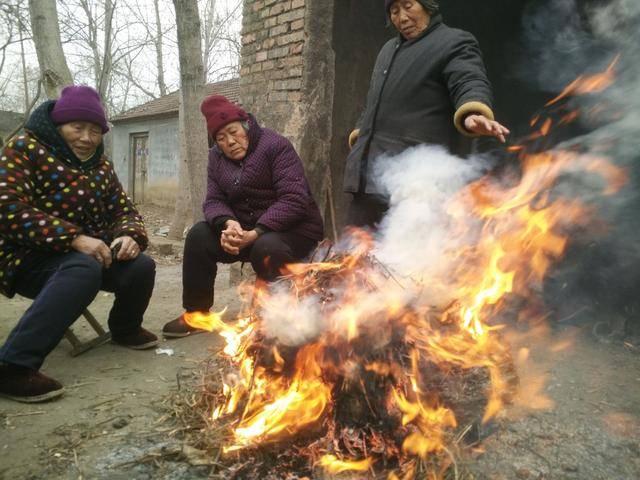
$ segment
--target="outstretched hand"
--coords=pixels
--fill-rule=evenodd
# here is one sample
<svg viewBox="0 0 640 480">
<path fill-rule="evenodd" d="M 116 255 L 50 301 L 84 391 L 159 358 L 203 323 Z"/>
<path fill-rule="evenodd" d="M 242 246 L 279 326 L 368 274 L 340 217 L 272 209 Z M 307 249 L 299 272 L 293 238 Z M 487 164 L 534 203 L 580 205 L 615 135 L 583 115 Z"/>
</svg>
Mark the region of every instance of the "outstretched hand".
<svg viewBox="0 0 640 480">
<path fill-rule="evenodd" d="M 483 115 L 475 114 L 466 117 L 464 123 L 465 128 L 470 132 L 484 136 L 492 136 L 498 138 L 502 144 L 506 142 L 506 136 L 510 134 L 509 130 L 498 122 L 494 120 L 489 119 Z"/>
</svg>

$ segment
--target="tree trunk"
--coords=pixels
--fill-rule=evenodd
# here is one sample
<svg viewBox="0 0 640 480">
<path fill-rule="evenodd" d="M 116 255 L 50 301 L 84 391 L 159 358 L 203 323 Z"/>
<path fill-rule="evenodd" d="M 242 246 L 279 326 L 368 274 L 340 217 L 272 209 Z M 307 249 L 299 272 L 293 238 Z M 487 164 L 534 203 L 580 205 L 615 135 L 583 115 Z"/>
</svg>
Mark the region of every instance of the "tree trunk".
<svg viewBox="0 0 640 480">
<path fill-rule="evenodd" d="M 32 33 L 35 46 L 43 84 L 47 98 L 52 99 L 57 99 L 63 87 L 72 84 L 73 80 L 65 58 L 61 43 L 58 18 L 55 0 L 29 0 L 29 7 L 31 19 Z"/>
<path fill-rule="evenodd" d="M 205 122 L 200 113 L 200 104 L 203 99 L 204 89 L 204 72 L 202 60 L 201 29 L 197 0 L 173 0 L 176 12 L 176 18 L 180 71 L 180 82 L 181 120 L 183 140 L 185 144 L 186 162 L 193 220 L 198 220 L 202 218 L 202 203 L 205 196 L 208 149 Z"/>
<path fill-rule="evenodd" d="M 210 54 L 219 32 L 215 32 L 215 18 L 216 0 L 208 0 L 205 4 L 204 10 L 205 16 L 203 28 L 204 32 L 203 61 L 204 73 L 205 71 L 205 78 L 209 72 L 211 59 Z"/>
<path fill-rule="evenodd" d="M 179 110 L 179 146 L 180 150 L 179 167 L 179 186 L 177 194 L 176 204 L 169 234 L 169 238 L 178 240 L 181 239 L 185 228 L 192 220 L 192 215 L 189 214 L 191 210 L 190 205 L 191 197 L 188 176 L 186 141 L 183 122 L 184 116 L 181 103 Z"/>
<path fill-rule="evenodd" d="M 154 44 L 156 52 L 157 64 L 157 80 L 160 93 L 160 96 L 165 96 L 167 93 L 166 85 L 164 77 L 163 50 L 163 35 L 159 4 L 159 0 L 154 0 L 154 5 L 156 21 L 156 35 L 154 40 Z"/>
<path fill-rule="evenodd" d="M 110 83 L 113 58 L 112 47 L 113 42 L 112 25 L 113 17 L 115 9 L 115 3 L 110 0 L 106 0 L 104 7 L 104 52 L 99 71 L 99 77 L 97 77 L 97 89 L 102 99 L 106 100 Z M 98 63 L 101 58 L 98 57 Z"/>
<path fill-rule="evenodd" d="M 20 43 L 21 61 L 24 93 L 25 117 L 29 114 L 30 96 L 27 72 L 26 60 L 24 44 L 24 38 L 23 34 L 24 28 L 23 22 L 19 20 L 19 35 Z"/>
</svg>

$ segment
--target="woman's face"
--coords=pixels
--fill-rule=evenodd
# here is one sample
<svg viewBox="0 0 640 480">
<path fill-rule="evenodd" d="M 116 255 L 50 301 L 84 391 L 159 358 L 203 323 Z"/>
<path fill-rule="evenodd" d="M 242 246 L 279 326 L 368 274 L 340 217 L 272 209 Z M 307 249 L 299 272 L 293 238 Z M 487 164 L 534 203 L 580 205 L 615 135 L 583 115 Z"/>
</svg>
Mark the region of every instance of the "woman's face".
<svg viewBox="0 0 640 480">
<path fill-rule="evenodd" d="M 82 161 L 87 160 L 91 158 L 102 141 L 103 136 L 102 129 L 99 125 L 84 121 L 74 121 L 61 125 L 58 129 L 62 137 L 69 146 L 75 155 Z"/>
<path fill-rule="evenodd" d="M 397 0 L 392 5 L 390 9 L 390 17 L 391 21 L 395 27 L 402 35 L 405 39 L 410 40 L 414 39 L 420 36 L 429 25 L 431 17 L 421 4 L 416 0 Z"/>
<path fill-rule="evenodd" d="M 227 158 L 237 161 L 240 161 L 244 159 L 247 153 L 249 141 L 247 133 L 241 122 L 235 121 L 221 128 L 216 134 L 215 140 L 218 146 Z"/>
</svg>

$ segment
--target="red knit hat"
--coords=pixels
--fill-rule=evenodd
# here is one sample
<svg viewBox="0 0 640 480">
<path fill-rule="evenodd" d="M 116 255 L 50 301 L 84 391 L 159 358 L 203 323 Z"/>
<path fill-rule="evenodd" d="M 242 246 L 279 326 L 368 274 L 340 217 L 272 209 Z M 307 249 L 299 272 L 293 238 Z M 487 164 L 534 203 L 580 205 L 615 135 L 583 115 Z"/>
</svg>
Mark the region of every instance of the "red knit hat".
<svg viewBox="0 0 640 480">
<path fill-rule="evenodd" d="M 208 133 L 210 137 L 214 137 L 219 130 L 230 123 L 236 121 L 245 121 L 249 119 L 249 115 L 239 106 L 229 101 L 226 97 L 219 95 L 213 95 L 206 98 L 201 105 L 201 111 L 206 119 Z"/>
</svg>

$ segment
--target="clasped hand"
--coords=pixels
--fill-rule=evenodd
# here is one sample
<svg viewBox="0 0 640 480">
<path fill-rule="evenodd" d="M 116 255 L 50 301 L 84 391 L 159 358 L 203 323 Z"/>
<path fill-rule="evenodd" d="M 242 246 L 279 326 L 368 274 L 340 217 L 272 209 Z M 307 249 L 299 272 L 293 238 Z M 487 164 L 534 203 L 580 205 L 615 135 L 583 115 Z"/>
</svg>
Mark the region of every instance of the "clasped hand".
<svg viewBox="0 0 640 480">
<path fill-rule="evenodd" d="M 231 220 L 227 220 L 226 227 L 222 232 L 220 242 L 224 251 L 232 255 L 238 255 L 242 249 L 254 243 L 258 236 L 257 232 L 253 230 L 248 231 L 243 229 L 237 221 Z"/>
</svg>

